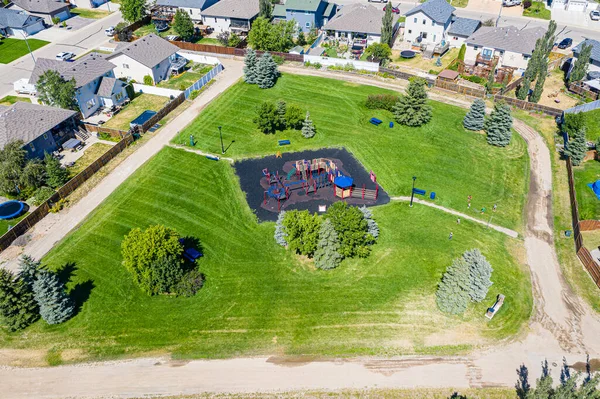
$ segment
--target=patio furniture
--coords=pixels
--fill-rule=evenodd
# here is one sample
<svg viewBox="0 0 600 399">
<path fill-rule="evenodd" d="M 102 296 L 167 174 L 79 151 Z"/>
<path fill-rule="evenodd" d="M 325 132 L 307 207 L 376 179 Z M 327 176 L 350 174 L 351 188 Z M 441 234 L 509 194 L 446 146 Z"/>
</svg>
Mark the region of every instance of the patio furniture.
<svg viewBox="0 0 600 399">
<path fill-rule="evenodd" d="M 381 124 L 382 122 L 382 121 L 378 119 L 373 117 L 373 118 L 370 119 L 369 122 L 377 126 Z"/>
<path fill-rule="evenodd" d="M 68 140 L 63 144 L 63 149 L 68 150 L 72 150 L 70 151 L 74 152 L 80 147 L 81 147 L 82 142 L 80 140 L 73 138 L 72 138 Z"/>
<path fill-rule="evenodd" d="M 278 144 L 279 146 L 290 145 L 291 143 L 291 141 L 289 140 L 278 140 Z"/>
</svg>

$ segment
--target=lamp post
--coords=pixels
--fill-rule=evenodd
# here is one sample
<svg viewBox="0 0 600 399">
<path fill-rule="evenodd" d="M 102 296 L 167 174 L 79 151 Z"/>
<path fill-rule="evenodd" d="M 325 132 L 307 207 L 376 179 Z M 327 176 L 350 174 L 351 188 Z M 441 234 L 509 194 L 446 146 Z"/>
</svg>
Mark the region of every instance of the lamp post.
<svg viewBox="0 0 600 399">
<path fill-rule="evenodd" d="M 412 207 L 413 205 L 414 194 L 415 182 L 417 178 L 416 176 L 413 176 L 412 179 L 413 180 L 411 194 L 411 196 L 410 205 L 408 206 Z"/>
<path fill-rule="evenodd" d="M 226 153 L 225 152 L 224 145 L 223 146 L 222 130 L 222 126 L 218 126 L 220 136 L 220 140 L 221 144 L 222 154 Z"/>
<path fill-rule="evenodd" d="M 25 41 L 29 52 L 33 60 L 34 64 L 36 63 L 35 58 L 32 52 L 28 42 L 27 38 L 23 32 L 21 32 L 22 35 Z"/>
</svg>

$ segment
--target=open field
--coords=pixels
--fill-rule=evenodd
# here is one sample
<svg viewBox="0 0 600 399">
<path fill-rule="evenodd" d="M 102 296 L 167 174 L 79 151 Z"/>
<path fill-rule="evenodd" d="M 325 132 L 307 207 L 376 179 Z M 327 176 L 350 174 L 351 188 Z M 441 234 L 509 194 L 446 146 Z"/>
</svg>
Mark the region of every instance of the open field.
<svg viewBox="0 0 600 399">
<path fill-rule="evenodd" d="M 9 95 L 0 99 L 0 105 L 10 106 L 11 105 L 16 103 L 17 102 L 26 102 L 31 103 L 31 101 L 29 98 L 25 97 Z"/>
<path fill-rule="evenodd" d="M 0 64 L 7 64 L 29 53 L 29 50 L 27 46 L 27 41 L 32 52 L 48 44 L 49 42 L 32 38 L 25 40 L 10 38 L 5 38 L 0 41 Z"/>
<path fill-rule="evenodd" d="M 133 175 L 75 231 L 53 249 L 43 261 L 53 269 L 71 268 L 69 287 L 82 308 L 75 317 L 62 325 L 49 326 L 39 322 L 19 334 L 0 333 L 0 347 L 52 352 L 52 362 L 93 359 L 171 352 L 177 358 L 213 358 L 262 354 L 300 354 L 322 356 L 389 355 L 408 353 L 456 353 L 512 336 L 520 331 L 530 314 L 532 305 L 527 269 L 516 259 L 522 259 L 521 242 L 477 224 L 464 221 L 458 227 L 454 217 L 424 206 L 409 208 L 407 203 L 393 203 L 373 210 L 381 229 L 380 238 L 369 258 L 344 261 L 337 270 L 326 272 L 318 271 L 274 243 L 272 223 L 258 224 L 247 205 L 231 166 L 225 162 L 216 163 L 198 155 L 167 147 Z M 200 269 L 207 276 L 204 288 L 194 298 L 148 297 L 141 293 L 121 264 L 120 246 L 122 238 L 131 228 L 151 225 L 164 224 L 200 241 L 205 255 L 200 261 Z M 434 305 L 434 292 L 442 273 L 454 258 L 473 247 L 479 247 L 494 266 L 493 285 L 485 301 L 472 306 L 462 317 L 445 317 Z M 499 292 L 506 295 L 505 305 L 491 322 L 482 316 Z M 454 240 L 448 241 L 448 231 L 454 231 Z"/>
<path fill-rule="evenodd" d="M 545 7 L 544 2 L 538 1 L 533 1 L 531 7 L 523 10 L 523 16 L 542 19 L 547 20 L 551 20 L 551 11 Z"/>
<path fill-rule="evenodd" d="M 395 127 L 391 130 L 387 125 L 393 114 L 384 110 L 368 110 L 364 105 L 367 95 L 394 92 L 370 86 L 361 86 L 330 79 L 284 74 L 274 88 L 267 90 L 239 82 L 207 107 L 192 124 L 174 140 L 179 144 L 188 146 L 190 133 L 195 136 L 196 147 L 212 153 L 220 153 L 218 125 L 222 127 L 225 146 L 235 140 L 225 155 L 234 158 L 262 155 L 273 155 L 278 151 L 295 151 L 332 146 L 343 146 L 350 150 L 367 169 L 375 172 L 381 185 L 391 196 L 410 195 L 412 176 L 417 176 L 417 187 L 437 193 L 436 203 L 488 220 L 493 204 L 498 204 L 498 210 L 493 215 L 493 222 L 522 232 L 522 216 L 528 182 L 528 157 L 524 141 L 515 133 L 512 145 L 505 148 L 489 147 L 484 135 L 465 130 L 461 125 L 466 110 L 432 101 L 433 118 L 431 123 L 419 128 Z M 266 135 L 258 131 L 254 123 L 255 107 L 265 100 L 276 101 L 281 99 L 309 111 L 317 129 L 317 135 L 309 140 L 303 138 L 299 131 L 278 132 L 274 135 Z M 291 139 L 292 145 L 284 147 L 278 147 L 277 139 Z M 372 116 L 385 122 L 377 127 L 368 122 Z M 471 210 L 467 209 L 467 195 L 473 195 Z M 479 215 L 483 206 L 488 210 L 485 215 Z"/>
<path fill-rule="evenodd" d="M 135 98 L 125 107 L 120 112 L 114 116 L 103 125 L 105 127 L 127 131 L 130 127 L 129 123 L 146 110 L 158 111 L 170 100 L 166 97 L 145 93 L 143 94 L 137 94 Z"/>
</svg>

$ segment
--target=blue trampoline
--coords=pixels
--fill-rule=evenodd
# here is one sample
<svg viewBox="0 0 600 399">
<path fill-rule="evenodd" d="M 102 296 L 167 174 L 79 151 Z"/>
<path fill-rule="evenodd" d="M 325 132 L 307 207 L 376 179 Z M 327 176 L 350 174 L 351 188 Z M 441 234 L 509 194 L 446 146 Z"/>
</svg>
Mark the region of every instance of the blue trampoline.
<svg viewBox="0 0 600 399">
<path fill-rule="evenodd" d="M 587 184 L 588 187 L 590 187 L 598 199 L 600 200 L 600 180 L 596 181 L 597 182 Z"/>
<path fill-rule="evenodd" d="M 11 219 L 20 216 L 24 209 L 24 205 L 21 201 L 11 200 L 0 204 L 0 219 L 6 220 L 7 219 Z"/>
<path fill-rule="evenodd" d="M 152 118 L 156 113 L 155 111 L 147 110 L 146 110 L 132 121 L 131 123 L 130 121 L 130 127 L 133 128 L 136 126 L 141 126 Z"/>
</svg>

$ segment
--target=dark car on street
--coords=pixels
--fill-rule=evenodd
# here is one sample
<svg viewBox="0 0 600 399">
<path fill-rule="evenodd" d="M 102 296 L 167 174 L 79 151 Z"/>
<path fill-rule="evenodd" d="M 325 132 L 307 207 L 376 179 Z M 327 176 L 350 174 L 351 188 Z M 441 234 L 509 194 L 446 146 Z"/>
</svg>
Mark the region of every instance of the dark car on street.
<svg viewBox="0 0 600 399">
<path fill-rule="evenodd" d="M 558 44 L 558 48 L 561 49 L 566 49 L 572 46 L 573 40 L 570 38 L 565 38 Z"/>
</svg>

